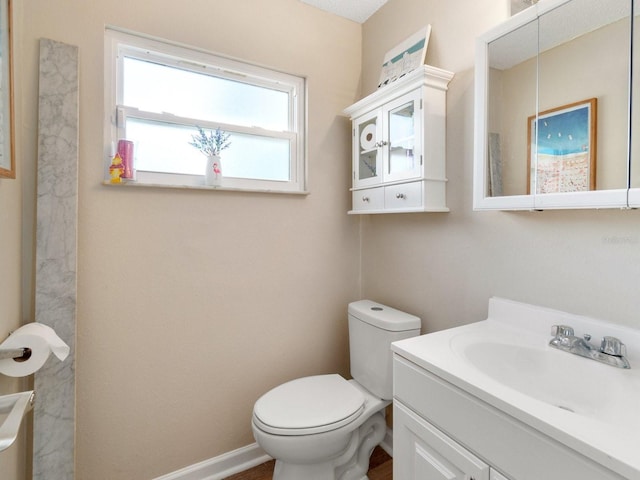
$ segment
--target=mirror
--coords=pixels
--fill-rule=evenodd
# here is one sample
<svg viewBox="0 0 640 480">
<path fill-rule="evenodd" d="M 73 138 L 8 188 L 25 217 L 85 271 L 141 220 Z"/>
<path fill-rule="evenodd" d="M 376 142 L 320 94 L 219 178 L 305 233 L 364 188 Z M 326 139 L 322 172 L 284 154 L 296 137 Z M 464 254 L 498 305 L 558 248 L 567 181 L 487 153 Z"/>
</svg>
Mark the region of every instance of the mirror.
<svg viewBox="0 0 640 480">
<path fill-rule="evenodd" d="M 537 109 L 537 66 L 538 20 L 534 19 L 488 44 L 489 65 L 488 80 L 488 110 L 487 114 L 488 132 L 488 156 L 486 160 L 490 174 L 486 192 L 488 196 L 527 195 L 527 118 Z"/>
<path fill-rule="evenodd" d="M 617 207 L 626 206 L 626 191 L 628 176 L 628 143 L 631 10 L 631 0 L 549 0 L 523 11 L 479 38 L 476 75 L 476 169 L 474 209 L 519 209 Z"/>
<path fill-rule="evenodd" d="M 640 89 L 639 82 L 636 80 L 632 85 L 632 97 L 631 122 L 632 122 L 630 175 L 629 182 L 630 187 L 629 196 L 629 205 L 636 208 L 640 206 L 640 105 Z M 632 64 L 632 74 L 634 78 L 640 78 L 640 47 L 638 47 L 640 39 L 640 0 L 634 0 L 634 29 L 633 27 L 634 37 L 633 41 L 634 45 Z"/>
<path fill-rule="evenodd" d="M 11 30 L 11 0 L 0 0 L 0 178 L 15 178 L 15 166 L 13 136 L 13 103 L 12 80 L 12 61 L 11 38 L 10 34 Z"/>
</svg>

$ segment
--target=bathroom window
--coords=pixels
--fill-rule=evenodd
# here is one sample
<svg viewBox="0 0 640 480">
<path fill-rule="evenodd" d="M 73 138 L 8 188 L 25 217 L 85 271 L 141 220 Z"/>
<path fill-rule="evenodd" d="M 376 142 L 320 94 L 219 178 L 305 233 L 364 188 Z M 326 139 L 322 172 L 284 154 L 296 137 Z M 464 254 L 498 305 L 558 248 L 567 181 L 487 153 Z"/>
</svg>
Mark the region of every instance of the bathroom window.
<svg viewBox="0 0 640 480">
<path fill-rule="evenodd" d="M 191 48 L 108 28 L 105 37 L 106 100 L 105 105 L 105 178 L 108 178 L 108 165 L 115 152 L 118 139 L 131 140 L 134 145 L 135 183 L 174 186 L 203 186 L 206 157 L 189 144 L 198 127 L 208 130 L 220 129 L 230 134 L 230 147 L 222 152 L 224 188 L 284 192 L 305 192 L 305 78 L 265 68 Z"/>
</svg>

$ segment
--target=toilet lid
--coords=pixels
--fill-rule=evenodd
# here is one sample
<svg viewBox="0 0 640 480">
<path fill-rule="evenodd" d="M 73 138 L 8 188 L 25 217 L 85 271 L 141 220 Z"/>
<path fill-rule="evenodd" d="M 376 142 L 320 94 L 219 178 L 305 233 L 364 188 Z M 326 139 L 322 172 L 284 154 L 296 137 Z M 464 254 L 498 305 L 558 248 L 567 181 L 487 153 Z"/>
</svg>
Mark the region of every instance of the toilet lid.
<svg viewBox="0 0 640 480">
<path fill-rule="evenodd" d="M 360 415 L 364 407 L 364 396 L 357 388 L 339 375 L 334 374 L 299 378 L 276 387 L 259 398 L 254 407 L 254 420 L 258 421 L 259 428 L 269 433 L 284 435 L 305 435 L 324 432 L 336 429 L 351 422 Z"/>
</svg>

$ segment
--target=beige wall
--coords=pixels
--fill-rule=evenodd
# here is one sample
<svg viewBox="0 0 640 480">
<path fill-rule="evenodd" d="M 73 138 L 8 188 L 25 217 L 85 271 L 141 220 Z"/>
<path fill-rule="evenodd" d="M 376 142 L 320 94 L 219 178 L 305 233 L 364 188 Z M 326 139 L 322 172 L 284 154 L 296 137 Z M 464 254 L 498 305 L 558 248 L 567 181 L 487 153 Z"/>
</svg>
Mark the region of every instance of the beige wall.
<svg viewBox="0 0 640 480">
<path fill-rule="evenodd" d="M 0 341 L 3 341 L 10 332 L 18 328 L 22 324 L 21 299 L 22 270 L 21 265 L 21 244 L 22 190 L 20 180 L 0 179 L 0 247 L 2 251 L 0 255 Z M 16 442 L 6 450 L 0 453 L 0 475 L 3 479 L 12 480 L 20 480 L 24 478 L 26 462 L 26 424 Z M 28 386 L 28 382 L 22 379 L 16 379 L 0 375 L 0 396 L 26 390 Z M 22 174 L 19 167 L 18 175 Z"/>
<path fill-rule="evenodd" d="M 252 443 L 250 420 L 253 403 L 263 392 L 279 383 L 301 375 L 334 372 L 348 373 L 346 303 L 359 297 L 359 222 L 348 215 L 350 127 L 340 111 L 356 99 L 360 72 L 361 26 L 292 0 L 247 0 L 188 1 L 116 0 L 89 3 L 83 0 L 30 0 L 24 3 L 18 31 L 22 45 L 25 113 L 20 122 L 31 153 L 22 159 L 25 183 L 35 183 L 35 166 L 38 38 L 44 37 L 80 46 L 80 135 L 77 354 L 77 479 L 115 480 L 152 478 Z M 308 77 L 309 159 L 309 196 L 139 188 L 115 188 L 102 186 L 103 31 L 106 23 L 206 49 Z M 25 224 L 32 222 L 33 197 L 25 207 Z M 17 278 L 20 265 L 11 265 Z"/>
<path fill-rule="evenodd" d="M 79 0 L 31 0 L 19 3 L 17 34 L 20 42 L 19 181 L 0 181 L 0 265 L 0 327 L 6 332 L 31 316 L 37 100 L 37 38 L 44 37 L 79 45 L 81 60 L 77 402 L 77 479 L 151 478 L 251 443 L 249 422 L 253 401 L 272 385 L 300 375 L 348 370 L 345 307 L 353 298 L 370 297 L 422 316 L 424 332 L 484 319 L 488 296 L 498 295 L 609 319 L 618 323 L 640 326 L 636 297 L 640 276 L 640 222 L 636 211 L 543 212 L 535 213 L 472 212 L 473 104 L 473 53 L 475 36 L 506 17 L 508 5 L 489 0 L 392 0 L 362 27 L 291 0 L 271 0 L 266 10 L 262 0 L 183 1 L 119 0 L 92 3 Z M 105 23 L 121 26 L 309 76 L 310 195 L 305 197 L 152 189 L 119 189 L 102 186 L 102 33 Z M 448 97 L 448 201 L 452 213 L 349 217 L 349 126 L 339 112 L 358 97 L 375 89 L 383 54 L 427 22 L 434 26 L 426 62 L 456 72 Z M 20 446 L 0 458 L 3 480 L 21 480 L 23 453 Z M 0 378 L 0 393 L 21 388 L 14 383 Z"/>
<path fill-rule="evenodd" d="M 640 279 L 640 212 L 611 210 L 599 211 L 494 212 L 472 212 L 473 113 L 473 76 L 475 37 L 507 16 L 506 2 L 453 0 L 446 2 L 434 0 L 390 0 L 387 4 L 366 23 L 363 30 L 363 74 L 365 93 L 374 89 L 383 53 L 424 24 L 430 22 L 433 28 L 426 63 L 456 72 L 448 97 L 447 138 L 448 214 L 417 214 L 370 216 L 363 219 L 362 230 L 363 295 L 407 310 L 423 318 L 423 331 L 428 332 L 485 318 L 489 296 L 499 296 L 593 316 L 640 328 L 640 309 L 636 300 Z"/>
<path fill-rule="evenodd" d="M 22 245 L 24 224 L 23 219 L 24 205 L 23 201 L 24 191 L 23 184 L 24 170 L 21 161 L 16 161 L 17 179 L 0 179 L 0 343 L 11 331 L 15 330 L 23 323 L 30 321 L 29 314 L 22 309 L 22 284 L 29 281 L 30 275 L 24 267 L 22 254 L 24 250 Z M 6 450 L 0 453 L 0 477 L 9 480 L 21 480 L 25 478 L 27 465 L 28 420 L 22 424 L 21 431 L 15 443 Z M 26 390 L 32 387 L 27 379 L 17 379 L 0 375 L 0 396 Z M 18 127 L 15 132 L 16 144 L 16 158 L 19 159 L 23 153 L 21 146 L 22 133 Z M 15 107 L 16 114 L 20 114 L 22 106 L 20 100 L 22 87 L 17 81 L 14 87 L 17 97 Z M 14 62 L 17 69 L 21 66 L 21 58 L 16 57 Z"/>
</svg>

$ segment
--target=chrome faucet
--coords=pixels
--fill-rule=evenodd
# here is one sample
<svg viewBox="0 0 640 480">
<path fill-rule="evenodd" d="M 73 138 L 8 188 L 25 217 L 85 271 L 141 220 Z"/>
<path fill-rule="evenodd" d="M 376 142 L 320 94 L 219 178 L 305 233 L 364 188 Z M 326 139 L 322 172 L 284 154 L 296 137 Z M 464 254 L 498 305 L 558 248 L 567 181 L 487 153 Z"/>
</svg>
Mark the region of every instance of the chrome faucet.
<svg viewBox="0 0 640 480">
<path fill-rule="evenodd" d="M 620 340 L 614 337 L 606 336 L 602 339 L 600 348 L 594 347 L 589 341 L 592 337 L 586 333 L 582 338 L 576 336 L 572 327 L 563 325 L 553 325 L 551 333 L 554 337 L 549 343 L 550 346 L 566 352 L 595 360 L 599 362 L 621 368 L 627 369 L 631 368 L 629 362 L 625 357 L 626 353 L 626 347 Z"/>
</svg>

